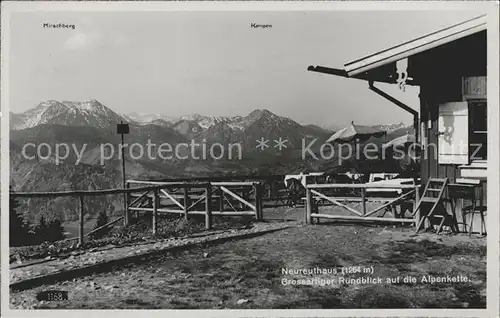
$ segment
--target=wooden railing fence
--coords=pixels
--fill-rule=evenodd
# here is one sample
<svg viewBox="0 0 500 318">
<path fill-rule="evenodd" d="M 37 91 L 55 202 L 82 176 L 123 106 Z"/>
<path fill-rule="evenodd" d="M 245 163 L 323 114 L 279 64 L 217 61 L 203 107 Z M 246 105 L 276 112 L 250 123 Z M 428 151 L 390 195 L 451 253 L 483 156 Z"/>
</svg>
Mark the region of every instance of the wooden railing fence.
<svg viewBox="0 0 500 318">
<path fill-rule="evenodd" d="M 190 215 L 205 215 L 205 229 L 212 229 L 212 216 L 252 216 L 257 220 L 263 220 L 263 201 L 268 200 L 273 200 L 273 196 L 279 195 L 279 184 L 265 184 L 261 181 L 247 181 L 195 182 L 191 181 L 175 182 L 128 180 L 124 189 L 114 189 L 87 191 L 31 192 L 11 192 L 10 195 L 15 198 L 39 198 L 72 197 L 78 199 L 79 209 L 79 236 L 65 240 L 78 240 L 81 245 L 85 239 L 103 228 L 108 227 L 122 220 L 125 226 L 130 224 L 132 212 L 137 216 L 141 213 L 146 213 L 152 216 L 152 232 L 157 234 L 158 220 L 158 215 L 165 213 L 182 214 L 187 221 Z M 412 219 L 372 217 L 376 212 L 402 201 L 414 198 L 414 202 L 418 202 L 418 185 L 380 185 L 376 188 L 396 188 L 402 190 L 401 194 L 394 198 L 380 198 L 368 197 L 366 190 L 374 187 L 363 184 L 307 184 L 306 189 L 305 219 L 307 223 L 312 223 L 313 218 L 320 218 L 394 222 L 418 222 L 419 218 L 418 212 Z M 94 196 L 116 195 L 125 194 L 126 204 L 124 214 L 116 219 L 84 235 L 85 197 Z M 316 201 L 325 201 L 351 212 L 354 216 L 324 214 L 314 211 L 317 206 Z M 361 212 L 341 202 L 345 201 L 360 202 L 362 207 Z M 366 203 L 375 201 L 384 203 L 368 212 Z M 352 197 L 341 196 L 336 191 L 340 189 L 348 189 L 342 194 L 349 193 L 353 194 L 351 190 L 359 192 Z"/>
<path fill-rule="evenodd" d="M 83 244 L 85 238 L 105 227 L 109 226 L 123 219 L 124 216 L 118 218 L 112 221 L 107 224 L 95 229 L 84 235 L 84 226 L 85 204 L 84 199 L 85 197 L 94 196 L 117 195 L 150 190 L 155 188 L 155 186 L 146 186 L 141 188 L 127 189 L 116 189 L 94 190 L 90 191 L 84 190 L 68 191 L 46 192 L 10 192 L 10 196 L 14 198 L 45 198 L 68 197 L 74 197 L 78 199 L 79 211 L 79 233 L 78 237 L 66 239 L 63 241 L 78 240 L 79 244 Z"/>
<path fill-rule="evenodd" d="M 84 238 L 88 237 L 102 229 L 110 226 L 122 220 L 125 226 L 130 224 L 130 212 L 152 213 L 152 230 L 154 235 L 157 231 L 158 213 L 169 213 L 182 214 L 186 220 L 191 215 L 205 215 L 205 229 L 212 229 L 212 216 L 242 216 L 246 215 L 253 216 L 258 220 L 262 220 L 263 216 L 262 209 L 263 196 L 262 184 L 258 182 L 165 182 L 127 180 L 126 189 L 112 189 L 88 191 L 28 192 L 10 192 L 10 196 L 14 198 L 42 198 L 73 197 L 77 199 L 79 207 L 79 232 L 78 237 L 69 238 L 62 241 L 78 240 L 79 244 L 83 244 Z M 85 234 L 84 233 L 85 197 L 93 196 L 120 195 L 124 194 L 127 201 L 126 208 L 122 216 Z M 219 211 L 213 211 L 215 203 Z"/>
<path fill-rule="evenodd" d="M 205 182 L 201 183 L 185 182 L 180 183 L 127 180 L 127 187 L 132 190 L 134 185 L 153 185 L 157 186 L 156 190 L 151 190 L 145 191 L 141 194 L 133 193 L 129 195 L 127 207 L 129 212 L 153 212 L 153 231 L 154 233 L 156 216 L 159 213 L 170 213 L 183 214 L 185 219 L 188 219 L 189 215 L 205 215 L 205 225 L 206 229 L 212 229 L 212 216 L 241 216 L 248 215 L 253 216 L 258 220 L 262 220 L 262 185 L 258 182 Z M 215 203 L 218 211 L 214 211 Z"/>
<path fill-rule="evenodd" d="M 312 223 L 313 218 L 340 219 L 358 221 L 376 221 L 418 224 L 419 216 L 417 212 L 412 218 L 399 218 L 373 217 L 372 215 L 386 208 L 405 201 L 412 199 L 414 210 L 416 202 L 419 200 L 419 185 L 378 185 L 375 189 L 388 189 L 401 190 L 401 193 L 394 197 L 371 197 L 367 196 L 367 189 L 374 188 L 372 185 L 364 184 L 307 184 L 306 191 L 305 217 L 308 224 Z M 319 213 L 319 207 L 317 201 L 324 200 L 336 206 L 340 207 L 355 215 L 347 215 L 325 214 Z M 340 196 L 335 194 L 335 191 L 340 189 L 354 189 L 360 191 L 360 195 L 350 196 Z M 343 203 L 341 202 L 359 202 L 361 205 L 361 212 Z M 368 211 L 367 206 L 367 202 L 378 202 L 383 204 Z M 325 194 L 325 190 L 329 190 L 334 194 Z"/>
</svg>

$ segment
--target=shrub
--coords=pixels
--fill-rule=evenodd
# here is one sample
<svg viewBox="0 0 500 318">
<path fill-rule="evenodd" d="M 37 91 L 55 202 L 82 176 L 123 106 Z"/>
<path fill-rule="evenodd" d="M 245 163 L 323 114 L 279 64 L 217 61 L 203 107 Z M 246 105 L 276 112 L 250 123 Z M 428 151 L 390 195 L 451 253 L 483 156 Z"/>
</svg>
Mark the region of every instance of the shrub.
<svg viewBox="0 0 500 318">
<path fill-rule="evenodd" d="M 101 212 L 100 214 L 99 212 L 98 218 L 96 224 L 93 229 L 95 230 L 96 229 L 109 223 L 109 219 L 106 213 L 105 212 Z M 94 233 L 92 235 L 93 238 L 101 238 L 105 236 L 110 232 L 111 228 L 109 227 L 105 227 Z"/>
<path fill-rule="evenodd" d="M 65 238 L 64 232 L 64 228 L 62 225 L 61 221 L 57 219 L 52 219 L 48 223 L 44 215 L 40 217 L 39 223 L 35 226 L 34 231 L 34 236 L 31 244 L 41 244 L 45 242 L 53 242 L 61 240 Z"/>
<path fill-rule="evenodd" d="M 35 244 L 41 244 L 41 243 L 49 241 L 48 238 L 48 226 L 44 215 L 42 215 L 39 220 L 39 223 L 34 227 L 35 239 L 34 237 Z"/>
<path fill-rule="evenodd" d="M 49 241 L 49 242 L 53 242 L 57 241 L 62 240 L 65 238 L 64 232 L 64 228 L 62 225 L 61 221 L 57 219 L 54 219 L 49 222 L 47 229 L 47 237 Z"/>
<path fill-rule="evenodd" d="M 30 237 L 29 233 L 30 229 L 29 223 L 25 220 L 23 215 L 16 210 L 20 207 L 20 203 L 11 196 L 10 199 L 10 205 L 9 228 L 9 242 L 10 246 L 22 246 L 30 244 Z"/>
</svg>

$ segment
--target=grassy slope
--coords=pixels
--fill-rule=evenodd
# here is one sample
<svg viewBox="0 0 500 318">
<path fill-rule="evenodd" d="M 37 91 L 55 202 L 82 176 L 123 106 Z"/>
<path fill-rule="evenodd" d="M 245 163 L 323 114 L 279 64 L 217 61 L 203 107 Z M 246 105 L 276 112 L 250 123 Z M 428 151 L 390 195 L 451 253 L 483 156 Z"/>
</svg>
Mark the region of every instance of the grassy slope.
<svg viewBox="0 0 500 318">
<path fill-rule="evenodd" d="M 485 308 L 486 254 L 485 241 L 461 236 L 447 237 L 430 234 L 412 238 L 412 229 L 388 229 L 381 227 L 315 225 L 294 228 L 256 238 L 182 252 L 176 255 L 164 255 L 156 259 L 118 269 L 110 273 L 81 278 L 74 281 L 11 294 L 14 302 L 31 297 L 41 290 L 53 289 L 70 291 L 71 301 L 46 304 L 41 304 L 39 308 L 192 308 L 428 308 Z M 387 277 L 432 275 L 436 276 L 461 274 L 468 276 L 471 282 L 451 284 L 432 284 L 344 285 L 322 286 L 283 286 L 281 268 L 326 268 L 357 265 L 374 267 L 373 276 Z M 248 302 L 238 304 L 242 299 Z"/>
</svg>

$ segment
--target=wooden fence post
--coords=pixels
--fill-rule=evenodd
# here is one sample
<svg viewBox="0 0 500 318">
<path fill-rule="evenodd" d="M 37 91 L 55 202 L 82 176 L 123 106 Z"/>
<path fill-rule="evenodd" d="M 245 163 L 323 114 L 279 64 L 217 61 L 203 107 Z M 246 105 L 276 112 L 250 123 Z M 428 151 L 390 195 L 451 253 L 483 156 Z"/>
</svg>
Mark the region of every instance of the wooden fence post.
<svg viewBox="0 0 500 318">
<path fill-rule="evenodd" d="M 79 217 L 80 221 L 79 226 L 79 245 L 82 246 L 84 242 L 84 197 L 85 196 L 81 195 L 79 197 Z"/>
<path fill-rule="evenodd" d="M 205 226 L 206 230 L 210 230 L 212 227 L 212 199 L 211 201 L 212 196 L 211 185 L 209 184 L 206 188 L 205 193 L 206 197 L 205 198 L 206 211 L 205 218 Z"/>
<path fill-rule="evenodd" d="M 306 222 L 307 224 L 311 224 L 312 218 L 311 216 L 312 212 L 312 199 L 311 190 L 308 188 L 306 188 Z"/>
<path fill-rule="evenodd" d="M 220 199 L 219 203 L 220 207 L 219 205 L 220 211 L 221 213 L 224 212 L 224 191 L 223 193 L 222 188 L 219 188 L 220 192 Z"/>
<path fill-rule="evenodd" d="M 157 219 L 159 195 L 159 188 L 155 188 L 153 191 L 153 206 L 152 225 L 152 229 L 153 235 L 156 234 L 157 230 Z"/>
<path fill-rule="evenodd" d="M 253 190 L 255 198 L 255 216 L 256 220 L 259 220 L 260 218 L 259 212 L 260 214 L 259 207 L 259 189 L 258 184 L 254 184 L 253 186 Z"/>
<path fill-rule="evenodd" d="M 125 206 L 124 213 L 124 225 L 127 226 L 130 224 L 130 215 L 129 211 L 130 195 L 129 193 L 124 193 L 124 201 L 125 199 L 124 208 Z M 129 189 L 130 187 L 130 183 L 128 182 L 126 182 L 125 187 L 125 189 Z"/>
<path fill-rule="evenodd" d="M 264 187 L 263 185 L 259 183 L 257 186 L 257 194 L 258 202 L 256 206 L 258 213 L 257 212 L 258 218 L 259 221 L 263 220 L 263 203 Z"/>
<path fill-rule="evenodd" d="M 362 204 L 362 216 L 364 217 L 366 213 L 366 190 L 365 188 L 361 188 Z"/>
<path fill-rule="evenodd" d="M 255 198 L 255 216 L 256 220 L 260 220 L 259 200 L 259 187 L 257 183 L 254 183 L 253 186 L 253 190 Z"/>
<path fill-rule="evenodd" d="M 184 214 L 185 220 L 188 220 L 188 216 L 189 200 L 189 190 L 187 184 L 184 188 Z"/>
<path fill-rule="evenodd" d="M 415 202 L 413 208 L 414 211 L 412 212 L 415 212 L 415 208 L 416 208 L 420 199 L 419 193 L 420 187 L 416 187 L 415 190 Z M 420 211 L 417 211 L 415 214 L 415 227 L 417 227 L 420 221 Z M 417 185 L 417 182 L 415 182 L 415 185 Z"/>
</svg>

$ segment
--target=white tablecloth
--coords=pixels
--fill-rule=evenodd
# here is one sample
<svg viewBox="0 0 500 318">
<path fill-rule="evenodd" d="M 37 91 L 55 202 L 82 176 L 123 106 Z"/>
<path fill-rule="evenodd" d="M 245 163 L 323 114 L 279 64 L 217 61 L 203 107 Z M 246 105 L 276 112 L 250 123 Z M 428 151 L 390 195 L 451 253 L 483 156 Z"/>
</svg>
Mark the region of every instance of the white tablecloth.
<svg viewBox="0 0 500 318">
<path fill-rule="evenodd" d="M 398 178 L 396 179 L 384 180 L 373 182 L 368 183 L 366 184 L 369 188 L 366 189 L 367 192 L 396 192 L 400 195 L 403 191 L 404 190 L 399 187 L 402 185 L 414 185 L 414 179 L 412 178 Z M 396 187 L 394 188 L 378 188 L 376 187 L 380 185 L 387 186 L 387 185 L 391 186 L 392 185 Z"/>
</svg>

